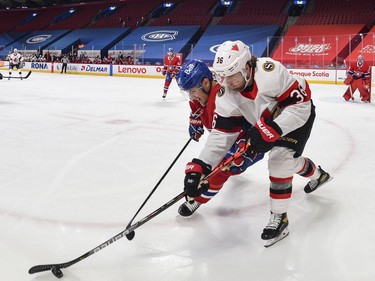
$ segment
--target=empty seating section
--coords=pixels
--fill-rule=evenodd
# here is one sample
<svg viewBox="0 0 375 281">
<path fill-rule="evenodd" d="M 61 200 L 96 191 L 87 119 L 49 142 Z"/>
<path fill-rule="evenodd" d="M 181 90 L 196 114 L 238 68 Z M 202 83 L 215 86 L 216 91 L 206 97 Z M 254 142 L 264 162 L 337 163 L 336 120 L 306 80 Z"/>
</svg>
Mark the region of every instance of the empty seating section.
<svg viewBox="0 0 375 281">
<path fill-rule="evenodd" d="M 240 15 L 262 15 L 271 14 L 276 15 L 282 13 L 285 6 L 289 1 L 287 0 L 253 0 L 249 1 L 244 0 L 240 1 L 237 2 L 239 2 L 239 6 L 237 8 L 234 13 Z"/>
<path fill-rule="evenodd" d="M 314 8 L 314 13 L 330 13 L 328 12 L 336 13 L 334 12 L 341 13 L 341 12 L 348 13 L 358 13 L 370 11 L 374 12 L 374 2 L 369 0 L 328 0 L 330 1 L 324 0 L 315 0 L 314 3 L 315 3 Z"/>
<path fill-rule="evenodd" d="M 52 8 L 44 9 L 35 9 L 34 11 L 30 11 L 28 16 L 31 16 L 31 14 L 35 13 L 36 15 L 33 19 L 29 21 L 24 24 L 21 24 L 16 27 L 14 31 L 32 31 L 43 30 L 47 28 L 53 21 L 54 18 L 65 12 L 70 9 L 67 7 L 50 7 Z"/>
<path fill-rule="evenodd" d="M 215 5 L 218 1 L 216 0 L 185 0 L 183 1 L 175 1 L 175 7 L 172 12 L 173 15 L 185 16 L 202 15 L 206 15 L 210 13 L 210 11 Z"/>
<path fill-rule="evenodd" d="M 144 18 L 144 22 L 147 22 L 150 12 L 158 6 L 163 2 L 160 0 L 139 0 L 137 1 L 127 1 L 125 5 L 124 5 L 117 11 L 108 17 L 104 17 L 100 18 L 95 22 L 90 25 L 90 28 L 103 27 L 120 27 L 125 26 L 129 27 L 133 29 L 137 27 L 140 23 L 142 17 Z"/>
<path fill-rule="evenodd" d="M 93 3 L 88 3 L 80 5 L 72 6 L 77 11 L 73 15 L 65 20 L 60 21 L 56 23 L 52 23 L 47 29 L 76 29 L 83 28 L 89 25 L 101 11 L 105 9 L 109 6 L 119 1 L 103 1 L 99 2 L 92 4 Z"/>
<path fill-rule="evenodd" d="M 340 13 L 334 14 L 319 14 L 309 15 L 305 14 L 300 16 L 296 23 L 298 25 L 321 25 L 344 24 L 357 24 L 362 23 L 370 26 L 374 19 L 374 12 L 370 13 L 350 14 L 343 13 L 339 14 Z"/>
<path fill-rule="evenodd" d="M 285 25 L 287 18 L 287 13 L 283 11 L 287 3 L 287 0 L 253 0 L 251 1 L 239 1 L 238 4 L 231 13 L 224 15 L 218 24 L 223 25 L 230 25 L 253 24 L 276 24 L 282 27 Z"/>
<path fill-rule="evenodd" d="M 204 30 L 208 25 L 212 19 L 212 15 L 210 12 L 214 7 L 218 0 L 204 0 L 206 1 L 198 0 L 185 0 L 183 1 L 176 1 L 172 12 L 167 15 L 163 15 L 158 18 L 152 20 L 149 24 L 151 26 L 163 26 L 168 25 L 167 20 L 170 19 L 170 25 L 200 25 Z"/>
<path fill-rule="evenodd" d="M 161 16 L 149 24 L 149 26 L 164 26 L 168 25 L 166 20 L 170 19 L 171 23 L 169 24 L 174 25 L 199 25 L 204 29 L 207 27 L 213 16 L 209 15 L 190 15 L 182 16 L 176 15 L 170 14 L 172 15 L 167 15 Z"/>
<path fill-rule="evenodd" d="M 12 31 L 18 26 L 20 22 L 31 14 L 29 10 L 22 10 L 15 12 L 12 10 L 4 10 L 0 11 L 0 32 L 7 32 Z"/>
<path fill-rule="evenodd" d="M 374 1 L 362 0 L 315 0 L 313 9 L 312 9 L 311 13 L 305 13 L 301 15 L 298 19 L 296 23 L 298 25 L 321 25 L 344 24 L 358 24 L 362 23 L 367 25 L 369 27 L 374 23 L 375 19 L 375 6 Z"/>
<path fill-rule="evenodd" d="M 275 24 L 281 26 L 281 27 L 285 25 L 287 19 L 287 15 L 285 14 L 273 15 L 243 15 L 231 14 L 227 14 L 220 20 L 218 24 L 223 25 L 238 25 L 251 24 L 255 25 L 264 24 L 268 25 L 269 24 Z"/>
</svg>

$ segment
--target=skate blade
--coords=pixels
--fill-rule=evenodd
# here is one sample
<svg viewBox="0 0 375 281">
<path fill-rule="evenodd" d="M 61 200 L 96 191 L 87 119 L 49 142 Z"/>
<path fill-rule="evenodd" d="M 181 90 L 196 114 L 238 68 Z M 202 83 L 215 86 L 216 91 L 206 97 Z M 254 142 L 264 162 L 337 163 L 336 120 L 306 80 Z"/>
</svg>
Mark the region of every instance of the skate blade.
<svg viewBox="0 0 375 281">
<path fill-rule="evenodd" d="M 310 194 L 314 192 L 318 189 L 319 189 L 324 185 L 332 180 L 334 177 L 330 175 L 330 178 L 323 183 L 313 190 L 307 191 L 305 189 L 305 193 Z"/>
<path fill-rule="evenodd" d="M 277 237 L 272 239 L 266 240 L 264 244 L 264 247 L 269 247 L 281 240 L 288 236 L 289 232 L 288 228 L 285 228 L 281 234 Z"/>
<path fill-rule="evenodd" d="M 318 187 L 317 189 L 320 188 L 327 183 L 331 181 L 334 177 L 330 175 L 330 178 Z"/>
</svg>

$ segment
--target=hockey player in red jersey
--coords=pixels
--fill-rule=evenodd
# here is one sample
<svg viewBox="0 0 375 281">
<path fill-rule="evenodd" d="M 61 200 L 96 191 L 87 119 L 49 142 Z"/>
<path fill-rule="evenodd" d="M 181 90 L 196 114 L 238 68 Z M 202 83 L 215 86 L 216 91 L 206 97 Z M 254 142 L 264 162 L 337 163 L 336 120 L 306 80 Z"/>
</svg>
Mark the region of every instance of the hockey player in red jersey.
<svg viewBox="0 0 375 281">
<path fill-rule="evenodd" d="M 164 65 L 162 73 L 165 77 L 164 89 L 162 97 L 165 98 L 172 80 L 179 72 L 180 67 L 181 63 L 179 57 L 177 57 L 174 53 L 172 48 L 169 48 L 167 54 L 164 58 Z"/>
<path fill-rule="evenodd" d="M 239 136 L 240 130 L 237 124 L 239 119 L 244 118 L 254 126 L 245 133 L 245 137 L 250 146 L 246 154 L 261 153 L 269 152 L 268 171 L 270 182 L 269 190 L 270 200 L 270 219 L 263 231 L 261 237 L 265 242 L 264 247 L 270 246 L 287 236 L 289 223 L 287 213 L 292 191 L 292 182 L 294 174 L 302 175 L 310 180 L 304 188 L 305 193 L 311 193 L 331 179 L 330 175 L 308 158 L 302 156 L 303 151 L 311 132 L 315 117 L 315 107 L 311 99 L 311 91 L 306 80 L 301 77 L 293 77 L 281 63 L 270 58 L 256 58 L 250 54 L 249 47 L 240 41 L 226 41 L 219 47 L 215 56 L 213 67 L 223 88 L 221 95 L 217 96 L 215 103 L 215 121 L 204 148 L 198 157 L 188 164 L 189 169 L 185 171 L 184 189 L 188 195 L 196 196 L 202 193 L 200 178 L 206 175 L 220 162 L 222 157 Z"/>
<path fill-rule="evenodd" d="M 368 64 L 364 62 L 364 57 L 361 55 L 359 55 L 357 61 L 358 62 L 352 62 L 348 71 L 347 72 L 347 76 L 344 83 L 349 86 L 343 96 L 346 101 L 350 100 L 350 99 L 354 100 L 354 93 L 357 89 L 360 93 L 361 100 L 365 102 L 369 101 L 370 97 L 370 68 Z"/>
<path fill-rule="evenodd" d="M 190 99 L 189 103 L 191 110 L 189 121 L 189 131 L 190 137 L 198 142 L 200 138 L 204 133 L 204 127 L 211 132 L 215 106 L 216 95 L 220 95 L 221 86 L 213 80 L 213 76 L 211 72 L 204 62 L 197 60 L 192 60 L 183 66 L 177 78 L 177 82 L 181 90 L 187 92 Z M 245 156 L 241 157 L 234 162 L 229 170 L 221 171 L 216 175 L 209 179 L 209 184 L 202 188 L 208 187 L 203 193 L 194 197 L 187 197 L 187 201 L 180 206 L 178 211 L 181 216 L 190 216 L 197 210 L 200 205 L 206 203 L 218 193 L 230 176 L 237 175 L 243 172 L 249 167 L 263 158 L 264 154 L 260 153 L 249 157 Z M 244 140 L 244 133 L 240 134 L 235 143 L 230 149 L 222 161 L 233 155 Z M 238 126 L 249 129 L 251 126 L 244 118 L 238 119 Z"/>
</svg>

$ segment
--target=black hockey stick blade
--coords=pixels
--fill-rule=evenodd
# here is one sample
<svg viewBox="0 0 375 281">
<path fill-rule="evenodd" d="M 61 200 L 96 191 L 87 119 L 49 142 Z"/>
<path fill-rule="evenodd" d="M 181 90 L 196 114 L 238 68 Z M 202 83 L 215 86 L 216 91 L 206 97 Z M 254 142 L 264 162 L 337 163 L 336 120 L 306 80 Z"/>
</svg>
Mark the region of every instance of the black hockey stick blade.
<svg viewBox="0 0 375 281">
<path fill-rule="evenodd" d="M 26 76 L 2 76 L 3 79 L 26 79 L 31 75 L 32 71 L 29 71 Z"/>
<path fill-rule="evenodd" d="M 183 192 L 178 195 L 139 221 L 124 230 L 88 252 L 77 258 L 68 262 L 63 263 L 51 264 L 37 265 L 30 268 L 28 272 L 32 274 L 45 271 L 49 271 L 52 269 L 59 271 L 56 269 L 66 268 L 77 263 L 78 262 L 88 257 L 105 248 L 120 239 L 129 234 L 142 225 L 153 218 L 158 215 L 177 202 L 181 199 L 185 197 L 186 193 Z"/>
<path fill-rule="evenodd" d="M 29 71 L 25 77 L 22 78 L 25 79 L 26 79 L 31 75 L 32 71 Z"/>
<path fill-rule="evenodd" d="M 126 235 L 127 238 L 130 242 L 133 238 L 134 240 L 135 234 L 135 232 L 133 231 L 131 232 L 130 233 Z"/>
</svg>

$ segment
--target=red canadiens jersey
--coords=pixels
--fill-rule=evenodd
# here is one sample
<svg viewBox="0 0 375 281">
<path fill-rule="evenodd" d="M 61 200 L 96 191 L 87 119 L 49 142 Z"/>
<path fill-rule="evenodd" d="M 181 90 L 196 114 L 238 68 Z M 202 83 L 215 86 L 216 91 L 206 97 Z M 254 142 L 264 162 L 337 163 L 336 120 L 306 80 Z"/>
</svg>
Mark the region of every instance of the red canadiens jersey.
<svg viewBox="0 0 375 281">
<path fill-rule="evenodd" d="M 213 116 L 215 111 L 215 102 L 217 94 L 221 86 L 217 83 L 211 90 L 211 91 L 208 97 L 207 104 L 203 106 L 196 100 L 191 100 L 190 103 L 191 113 L 196 114 L 200 114 L 200 119 L 201 119 L 204 126 L 208 131 L 211 131 L 212 127 Z"/>
<path fill-rule="evenodd" d="M 358 66 L 357 62 L 352 62 L 348 71 L 348 74 L 352 75 L 355 80 L 363 78 L 364 79 L 369 80 L 370 78 L 370 68 L 368 64 L 364 62 L 362 66 Z"/>
<path fill-rule="evenodd" d="M 171 74 L 173 71 L 176 75 L 179 71 L 180 60 L 179 57 L 178 57 L 174 55 L 171 59 L 167 54 L 164 58 L 164 70 L 167 71 L 168 74 Z"/>
</svg>

